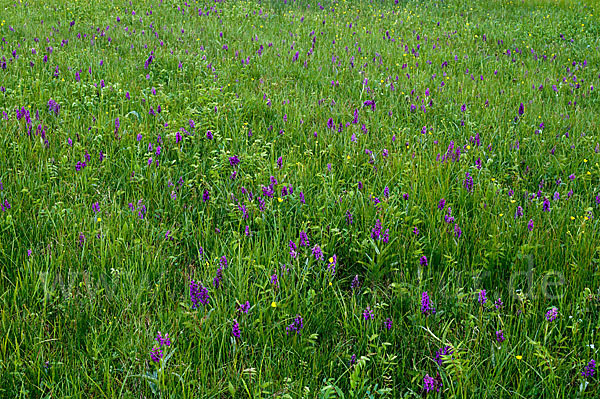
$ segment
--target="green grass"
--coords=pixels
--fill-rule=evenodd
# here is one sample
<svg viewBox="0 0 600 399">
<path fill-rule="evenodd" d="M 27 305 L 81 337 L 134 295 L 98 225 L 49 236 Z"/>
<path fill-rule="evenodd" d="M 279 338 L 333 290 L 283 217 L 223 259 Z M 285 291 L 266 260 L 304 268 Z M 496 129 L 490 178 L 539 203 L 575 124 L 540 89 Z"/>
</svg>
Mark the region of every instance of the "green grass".
<svg viewBox="0 0 600 399">
<path fill-rule="evenodd" d="M 0 256 L 0 397 L 334 398 L 397 397 L 598 397 L 598 377 L 581 376 L 590 359 L 598 360 L 600 317 L 600 127 L 600 29 L 598 4 L 590 1 L 371 1 L 304 1 L 228 2 L 128 1 L 0 1 Z M 209 303 L 194 310 L 188 289 L 192 279 L 209 289 Z M 172 339 L 159 363 L 149 357 L 159 330 Z M 441 381 L 440 393 L 423 391 L 426 374 Z M 219 289 L 212 285 L 223 255 L 228 260 Z M 421 313 L 421 295 L 427 291 L 436 314 Z M 299 314 L 304 319 L 301 335 L 285 330 Z M 371 238 L 377 219 L 390 240 Z M 436 352 L 447 345 L 454 353 L 438 365 Z M 310 245 L 300 247 L 300 231 L 307 232 Z M 545 314 L 556 306 L 558 318 L 547 322 Z M 48 110 L 50 98 L 61 106 L 58 114 Z M 315 244 L 323 250 L 322 261 L 311 254 Z M 247 315 L 236 310 L 248 300 L 251 307 Z M 275 179 L 273 198 L 262 192 Z M 297 258 L 290 257 L 290 239 L 297 245 Z M 481 289 L 488 291 L 486 304 L 477 301 Z M 239 323 L 241 338 L 233 337 L 234 319 Z M 372 321 L 362 318 L 367 306 L 374 312 Z M 472 190 L 464 185 L 467 172 L 473 179 Z M 506 341 L 497 343 L 496 331 L 502 330 Z M 444 221 L 449 207 L 455 222 Z M 327 266 L 336 254 L 335 273 Z M 350 288 L 356 275 L 361 287 Z M 551 211 L 542 210 L 547 197 Z"/>
</svg>

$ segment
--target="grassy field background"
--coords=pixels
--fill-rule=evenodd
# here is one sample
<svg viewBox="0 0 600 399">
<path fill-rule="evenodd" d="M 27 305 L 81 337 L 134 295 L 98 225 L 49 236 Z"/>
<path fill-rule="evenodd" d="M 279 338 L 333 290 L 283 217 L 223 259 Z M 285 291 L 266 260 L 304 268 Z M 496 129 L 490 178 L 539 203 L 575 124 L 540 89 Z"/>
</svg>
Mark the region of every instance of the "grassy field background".
<svg viewBox="0 0 600 399">
<path fill-rule="evenodd" d="M 596 398 L 600 392 L 596 367 L 600 331 L 600 11 L 596 3 L 575 1 L 220 1 L 0 1 L 0 397 L 347 398 L 387 397 Z"/>
</svg>

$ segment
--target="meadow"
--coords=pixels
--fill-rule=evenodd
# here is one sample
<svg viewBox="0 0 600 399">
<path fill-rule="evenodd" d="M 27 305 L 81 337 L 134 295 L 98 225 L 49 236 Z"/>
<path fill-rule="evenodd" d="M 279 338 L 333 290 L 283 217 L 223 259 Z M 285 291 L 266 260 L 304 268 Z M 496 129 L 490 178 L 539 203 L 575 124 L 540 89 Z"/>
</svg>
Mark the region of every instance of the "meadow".
<svg viewBox="0 0 600 399">
<path fill-rule="evenodd" d="M 508 0 L 387 1 L 347 0 L 197 1 L 154 0 L 66 1 L 0 0 L 0 398 L 455 398 L 598 398 L 600 394 L 597 366 L 600 327 L 600 6 L 594 1 Z"/>
</svg>

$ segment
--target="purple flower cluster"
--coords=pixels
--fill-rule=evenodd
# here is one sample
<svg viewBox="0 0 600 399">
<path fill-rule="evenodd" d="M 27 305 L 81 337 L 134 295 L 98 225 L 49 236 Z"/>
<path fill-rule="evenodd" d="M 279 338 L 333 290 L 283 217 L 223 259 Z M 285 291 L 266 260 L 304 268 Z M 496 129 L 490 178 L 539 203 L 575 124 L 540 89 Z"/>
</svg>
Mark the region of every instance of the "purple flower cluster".
<svg viewBox="0 0 600 399">
<path fill-rule="evenodd" d="M 425 392 L 426 393 L 434 391 L 439 392 L 443 385 L 440 374 L 436 374 L 436 378 L 430 377 L 427 373 L 423 379 L 423 384 L 424 384 L 423 388 Z"/>
<path fill-rule="evenodd" d="M 467 191 L 471 193 L 472 191 L 473 193 L 473 179 L 471 175 L 467 172 L 466 173 L 464 183 L 464 185 Z"/>
<path fill-rule="evenodd" d="M 523 208 L 521 206 L 517 206 L 515 213 L 514 219 L 515 219 L 519 218 L 523 216 Z"/>
<path fill-rule="evenodd" d="M 433 391 L 435 388 L 435 379 L 427 374 L 426 374 L 424 378 L 423 377 L 424 389 L 427 392 Z"/>
<path fill-rule="evenodd" d="M 550 206 L 550 202 L 548 198 L 544 198 L 542 210 L 544 212 L 550 212 L 551 210 Z"/>
<path fill-rule="evenodd" d="M 233 156 L 229 158 L 229 162 L 232 167 L 235 167 L 240 164 L 240 160 L 238 156 Z"/>
<path fill-rule="evenodd" d="M 487 301 L 486 290 L 484 289 L 482 290 L 480 290 L 478 296 L 478 300 L 481 305 L 484 305 Z"/>
<path fill-rule="evenodd" d="M 335 254 L 329 259 L 328 264 L 328 271 L 330 271 L 333 276 L 336 272 L 337 260 L 337 255 Z"/>
<path fill-rule="evenodd" d="M 308 237 L 306 233 L 307 232 L 301 231 L 299 236 L 300 238 L 299 245 L 302 247 L 307 247 L 310 245 Z"/>
<path fill-rule="evenodd" d="M 161 347 L 164 346 L 170 346 L 171 344 L 170 337 L 169 339 L 169 334 L 167 333 L 163 336 L 161 332 L 159 330 L 155 339 Z"/>
<path fill-rule="evenodd" d="M 250 305 L 249 301 L 247 301 L 243 304 L 239 304 L 237 308 L 238 313 L 248 314 L 248 313 L 250 309 Z"/>
<path fill-rule="evenodd" d="M 557 318 L 558 314 L 558 310 L 556 307 L 552 307 L 546 314 L 545 317 L 547 321 L 551 322 L 555 320 Z"/>
<path fill-rule="evenodd" d="M 292 259 L 296 259 L 297 255 L 297 247 L 295 243 L 291 240 L 290 239 L 289 244 L 290 252 L 289 252 Z"/>
<path fill-rule="evenodd" d="M 239 324 L 236 319 L 233 319 L 232 330 L 232 335 L 236 338 L 241 338 L 241 333 L 239 328 Z"/>
<path fill-rule="evenodd" d="M 163 355 L 163 353 L 160 347 L 154 346 L 150 352 L 150 356 L 152 361 L 158 363 L 162 359 Z"/>
<path fill-rule="evenodd" d="M 5 199 L 4 202 L 0 202 L 0 210 L 3 212 L 5 212 L 11 209 L 11 205 L 8 200 Z"/>
<path fill-rule="evenodd" d="M 213 280 L 213 285 L 217 290 L 221 285 L 221 284 L 223 277 L 223 270 L 222 266 L 221 266 L 217 269 L 216 274 Z"/>
<path fill-rule="evenodd" d="M 368 100 L 363 103 L 364 107 L 371 107 L 372 111 L 375 111 L 376 107 L 375 101 L 371 100 Z"/>
<path fill-rule="evenodd" d="M 451 160 L 453 162 L 458 162 L 460 161 L 461 151 L 461 147 L 459 146 L 455 147 L 455 142 L 451 141 L 447 148 L 445 154 L 440 157 L 440 154 L 437 155 L 437 160 L 441 162 L 441 163 L 445 163 L 447 160 Z"/>
<path fill-rule="evenodd" d="M 352 213 L 348 210 L 346 212 L 346 218 L 348 226 L 353 224 L 353 217 Z"/>
<path fill-rule="evenodd" d="M 312 250 L 312 253 L 315 258 L 315 260 L 319 261 L 323 260 L 324 255 L 321 249 L 318 245 L 315 245 Z"/>
<path fill-rule="evenodd" d="M 168 333 L 163 336 L 159 330 L 155 339 L 158 343 L 158 345 L 153 347 L 150 353 L 151 360 L 156 363 L 160 362 L 163 357 L 163 347 L 167 347 L 171 345 L 171 342 L 169 338 Z"/>
<path fill-rule="evenodd" d="M 355 275 L 355 276 L 352 281 L 351 286 L 351 288 L 353 291 L 358 289 L 360 286 L 360 282 L 358 276 L 359 275 Z"/>
<path fill-rule="evenodd" d="M 443 362 L 443 356 L 449 356 L 453 354 L 453 348 L 449 346 L 445 346 L 437 350 L 436 353 L 435 360 L 439 366 L 442 366 Z"/>
<path fill-rule="evenodd" d="M 228 265 L 228 263 L 227 259 L 225 255 L 223 255 L 219 260 L 221 268 L 226 269 Z"/>
<path fill-rule="evenodd" d="M 48 106 L 49 112 L 53 113 L 54 115 L 58 116 L 61 107 L 55 100 L 51 99 L 48 102 Z"/>
<path fill-rule="evenodd" d="M 386 229 L 382 234 L 382 227 L 381 220 L 377 218 L 375 225 L 372 230 L 371 237 L 372 239 L 377 240 L 382 240 L 386 244 L 389 240 L 389 229 Z"/>
<path fill-rule="evenodd" d="M 289 335 L 290 332 L 294 332 L 298 335 L 301 335 L 301 331 L 303 328 L 303 318 L 299 315 L 298 314 L 291 324 L 286 327 L 286 335 Z"/>
<path fill-rule="evenodd" d="M 390 318 L 386 318 L 385 323 L 384 321 L 384 326 L 387 330 L 391 330 L 393 325 L 393 320 Z"/>
<path fill-rule="evenodd" d="M 504 304 L 503 303 L 501 299 L 502 298 L 498 298 L 494 303 L 496 309 L 498 310 L 502 308 Z"/>
<path fill-rule="evenodd" d="M 443 210 L 446 204 L 446 200 L 444 198 L 440 199 L 440 200 L 438 204 L 438 208 L 439 210 Z"/>
<path fill-rule="evenodd" d="M 460 238 L 462 234 L 462 231 L 458 224 L 455 224 L 454 229 L 454 234 L 456 238 Z"/>
<path fill-rule="evenodd" d="M 365 310 L 363 312 L 363 316 L 365 320 L 366 321 L 374 319 L 374 314 L 371 309 L 370 306 L 367 306 Z"/>
<path fill-rule="evenodd" d="M 498 343 L 501 343 L 505 341 L 505 336 L 504 338 L 503 330 L 499 330 L 497 331 L 496 332 L 496 339 Z"/>
<path fill-rule="evenodd" d="M 428 294 L 426 290 L 422 293 L 421 300 L 421 311 L 424 315 L 428 316 L 431 314 L 435 314 L 436 310 L 432 307 L 430 299 Z"/>
<path fill-rule="evenodd" d="M 581 374 L 582 374 L 583 377 L 590 378 L 594 377 L 595 373 L 595 369 L 596 363 L 594 359 L 591 359 L 584 369 Z"/>
<path fill-rule="evenodd" d="M 138 217 L 143 220 L 147 212 L 147 207 L 143 204 L 143 200 L 139 200 L 136 207 L 133 203 L 129 203 L 128 206 L 131 211 L 134 212 L 137 210 L 138 214 Z"/>
<path fill-rule="evenodd" d="M 192 303 L 192 308 L 197 309 L 199 303 L 205 306 L 209 303 L 209 294 L 207 289 L 200 283 L 191 280 L 189 288 L 190 296 Z"/>
</svg>

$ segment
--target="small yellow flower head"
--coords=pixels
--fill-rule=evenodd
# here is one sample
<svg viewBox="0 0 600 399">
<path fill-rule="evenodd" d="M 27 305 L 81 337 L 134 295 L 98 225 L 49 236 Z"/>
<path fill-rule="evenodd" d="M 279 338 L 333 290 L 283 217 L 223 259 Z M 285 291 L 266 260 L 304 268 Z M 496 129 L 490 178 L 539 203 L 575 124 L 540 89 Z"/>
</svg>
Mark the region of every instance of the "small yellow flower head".
<svg viewBox="0 0 600 399">
<path fill-rule="evenodd" d="M 278 203 L 279 201 L 280 203 L 284 201 L 283 200 L 280 196 L 278 199 Z"/>
<path fill-rule="evenodd" d="M 518 360 L 522 360 L 523 356 L 519 355 L 517 355 L 516 358 Z"/>
<path fill-rule="evenodd" d="M 276 308 L 277 306 L 277 304 L 274 300 L 271 305 L 271 307 Z"/>
<path fill-rule="evenodd" d="M 102 218 L 101 220 L 101 217 L 98 217 L 97 220 L 99 222 L 101 222 Z"/>
</svg>

